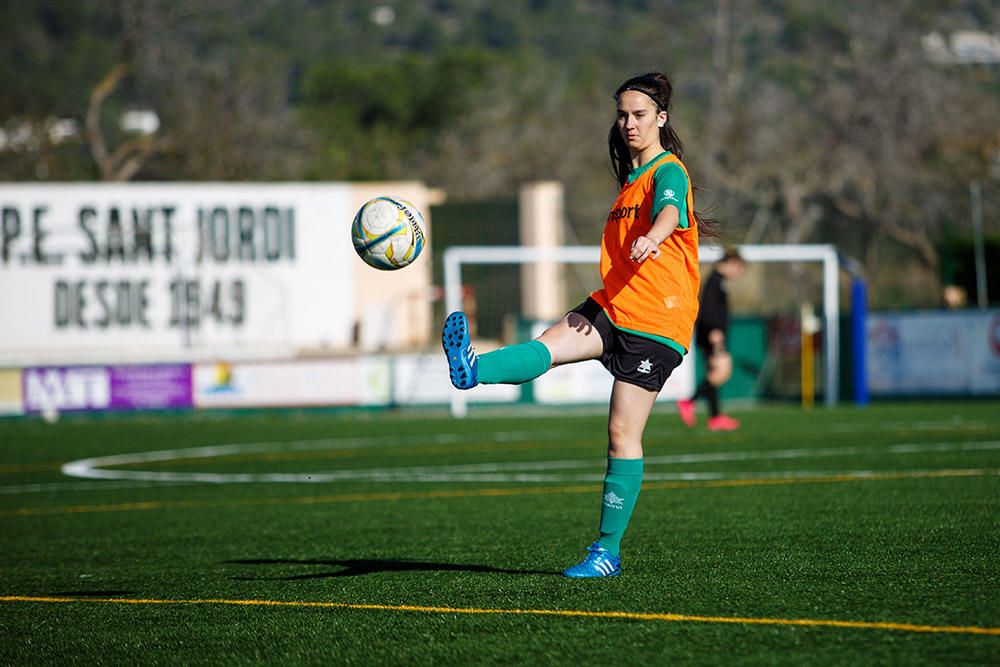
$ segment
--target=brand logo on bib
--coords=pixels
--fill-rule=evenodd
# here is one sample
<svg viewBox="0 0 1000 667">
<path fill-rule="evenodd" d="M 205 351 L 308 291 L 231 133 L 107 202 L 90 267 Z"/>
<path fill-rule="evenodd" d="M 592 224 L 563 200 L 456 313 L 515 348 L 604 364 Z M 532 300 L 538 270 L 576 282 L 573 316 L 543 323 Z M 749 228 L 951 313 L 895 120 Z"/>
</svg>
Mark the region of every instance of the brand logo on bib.
<svg viewBox="0 0 1000 667">
<path fill-rule="evenodd" d="M 612 210 L 608 217 L 608 221 L 617 221 L 623 218 L 636 218 L 638 215 L 641 208 L 639 204 L 628 206 L 623 206 Z"/>
</svg>

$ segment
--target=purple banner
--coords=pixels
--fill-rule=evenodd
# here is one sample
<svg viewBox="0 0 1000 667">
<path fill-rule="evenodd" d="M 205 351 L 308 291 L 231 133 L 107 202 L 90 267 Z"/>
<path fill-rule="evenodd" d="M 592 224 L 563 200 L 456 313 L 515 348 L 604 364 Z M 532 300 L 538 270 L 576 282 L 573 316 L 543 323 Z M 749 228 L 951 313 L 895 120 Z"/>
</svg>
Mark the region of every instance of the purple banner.
<svg viewBox="0 0 1000 667">
<path fill-rule="evenodd" d="M 158 364 L 153 365 L 113 366 L 49 367 L 27 368 L 22 373 L 24 406 L 27 413 L 81 411 L 193 408 L 192 381 L 192 367 L 188 364 Z"/>
<path fill-rule="evenodd" d="M 158 365 L 111 367 L 111 409 L 136 409 L 188 408 L 193 406 L 192 381 L 192 365 Z"/>
</svg>

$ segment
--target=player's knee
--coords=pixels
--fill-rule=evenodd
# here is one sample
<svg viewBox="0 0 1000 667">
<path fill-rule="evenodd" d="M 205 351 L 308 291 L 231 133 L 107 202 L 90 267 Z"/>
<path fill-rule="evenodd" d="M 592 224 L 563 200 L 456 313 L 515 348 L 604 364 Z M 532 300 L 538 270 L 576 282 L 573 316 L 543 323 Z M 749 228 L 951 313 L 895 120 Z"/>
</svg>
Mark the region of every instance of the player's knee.
<svg viewBox="0 0 1000 667">
<path fill-rule="evenodd" d="M 638 458 L 642 456 L 641 433 L 637 433 L 627 424 L 614 420 L 610 420 L 608 428 L 609 443 L 608 448 L 608 455 L 613 458 Z"/>
</svg>

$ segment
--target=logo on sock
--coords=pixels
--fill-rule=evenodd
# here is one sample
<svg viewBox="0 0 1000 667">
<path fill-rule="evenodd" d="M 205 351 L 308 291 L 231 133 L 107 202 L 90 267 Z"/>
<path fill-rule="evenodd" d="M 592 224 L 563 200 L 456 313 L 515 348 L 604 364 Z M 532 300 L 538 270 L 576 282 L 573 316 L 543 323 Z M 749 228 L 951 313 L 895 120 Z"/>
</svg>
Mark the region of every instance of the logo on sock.
<svg viewBox="0 0 1000 667">
<path fill-rule="evenodd" d="M 611 509 L 622 510 L 624 499 L 616 495 L 613 491 L 609 491 L 603 498 L 604 503 L 603 504 Z"/>
<path fill-rule="evenodd" d="M 637 368 L 637 372 L 647 374 L 651 372 L 652 368 L 651 362 L 648 358 L 639 363 Z"/>
</svg>

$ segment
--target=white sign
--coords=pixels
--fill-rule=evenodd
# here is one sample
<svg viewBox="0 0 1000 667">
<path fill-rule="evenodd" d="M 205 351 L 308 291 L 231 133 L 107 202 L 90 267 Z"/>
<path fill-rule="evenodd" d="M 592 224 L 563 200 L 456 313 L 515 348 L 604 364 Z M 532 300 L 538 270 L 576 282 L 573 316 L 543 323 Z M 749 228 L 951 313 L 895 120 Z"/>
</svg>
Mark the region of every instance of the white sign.
<svg viewBox="0 0 1000 667">
<path fill-rule="evenodd" d="M 350 185 L 344 184 L 6 184 L 0 185 L 0 363 L 25 365 L 85 359 L 150 359 L 231 358 L 299 348 L 344 347 L 350 345 L 353 314 L 353 252 L 346 224 L 353 216 Z"/>
<path fill-rule="evenodd" d="M 869 387 L 872 395 L 915 395 L 928 394 L 985 395 L 1000 394 L 1000 310 L 929 313 L 900 313 L 870 314 L 867 323 L 867 366 Z"/>
<path fill-rule="evenodd" d="M 399 405 L 412 405 L 447 404 L 454 389 L 449 378 L 447 361 L 443 354 L 436 352 L 432 354 L 411 354 L 394 356 L 392 369 L 393 401 Z M 473 403 L 493 403 L 516 402 L 520 397 L 520 387 L 516 385 L 498 384 L 478 385 L 474 390 L 466 392 L 467 399 Z"/>
<path fill-rule="evenodd" d="M 386 405 L 390 399 L 390 357 L 355 357 L 330 360 L 287 362 L 197 364 L 194 370 L 194 403 L 197 408 L 242 407 L 294 407 L 344 405 Z"/>
</svg>

